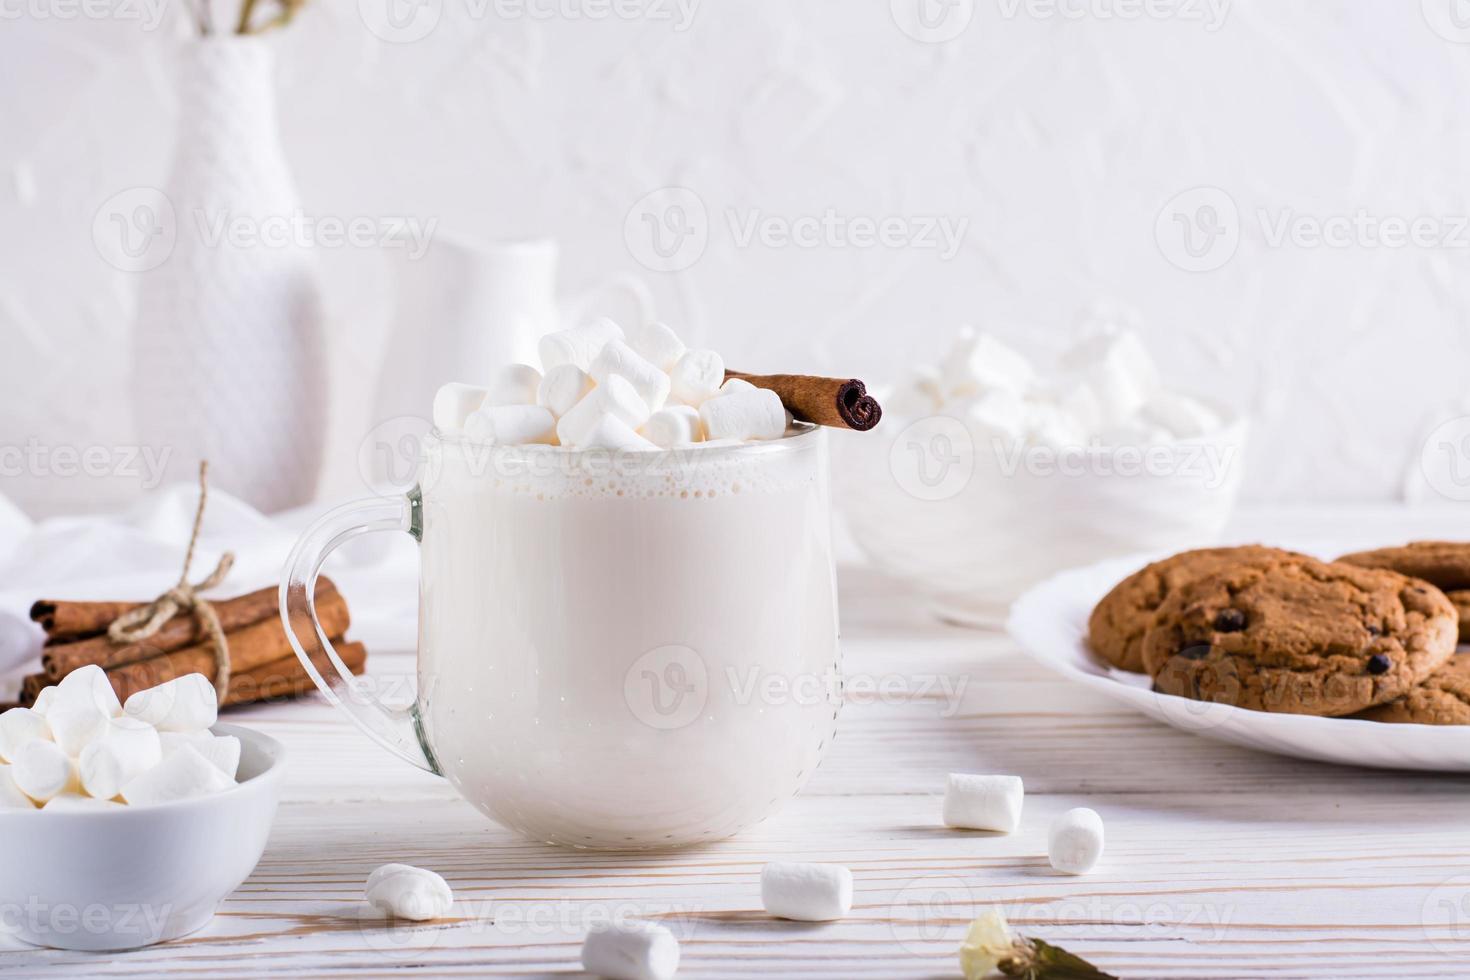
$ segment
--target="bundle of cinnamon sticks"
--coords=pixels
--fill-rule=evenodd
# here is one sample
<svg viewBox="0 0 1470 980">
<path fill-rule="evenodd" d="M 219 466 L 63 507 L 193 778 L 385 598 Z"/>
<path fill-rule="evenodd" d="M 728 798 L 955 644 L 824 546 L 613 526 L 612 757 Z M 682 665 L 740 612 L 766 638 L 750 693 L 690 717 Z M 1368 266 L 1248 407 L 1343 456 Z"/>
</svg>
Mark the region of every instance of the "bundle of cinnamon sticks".
<svg viewBox="0 0 1470 980">
<path fill-rule="evenodd" d="M 41 671 L 24 679 L 20 704 L 31 705 L 39 692 L 85 664 L 103 666 L 120 700 L 174 678 L 198 671 L 213 681 L 216 671 L 215 656 L 205 629 L 195 616 L 177 615 L 146 641 L 118 645 L 106 635 L 110 623 L 142 603 L 40 600 L 33 605 L 30 615 L 46 632 Z M 288 642 L 278 612 L 276 588 L 270 587 L 232 599 L 212 602 L 227 641 L 230 670 L 228 691 L 220 706 L 296 696 L 314 689 L 313 683 Z M 314 600 L 321 624 L 344 663 L 357 675 L 365 669 L 366 652 L 362 644 L 343 640 L 350 621 L 347 604 L 329 578 L 318 579 Z M 319 672 L 331 673 L 329 660 L 311 630 L 298 632 Z"/>
</svg>

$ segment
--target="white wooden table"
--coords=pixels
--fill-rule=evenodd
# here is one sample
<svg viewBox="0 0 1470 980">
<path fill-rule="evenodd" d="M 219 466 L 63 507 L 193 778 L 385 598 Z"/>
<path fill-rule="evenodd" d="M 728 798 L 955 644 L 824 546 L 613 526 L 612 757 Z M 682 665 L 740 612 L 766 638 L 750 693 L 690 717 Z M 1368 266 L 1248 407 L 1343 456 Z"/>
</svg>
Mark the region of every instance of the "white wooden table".
<svg viewBox="0 0 1470 980">
<path fill-rule="evenodd" d="M 956 977 L 958 939 L 978 907 L 998 903 L 1020 929 L 1062 944 L 1121 977 L 1463 977 L 1470 974 L 1470 778 L 1340 768 L 1253 753 L 1165 728 L 1057 679 L 1033 665 L 1003 636 L 942 626 L 859 566 L 842 572 L 845 667 L 849 677 L 896 678 L 910 693 L 875 699 L 849 695 L 836 744 L 806 791 L 770 821 L 724 843 L 663 855 L 595 855 L 526 843 L 482 817 L 441 782 L 386 757 L 321 701 L 243 709 L 230 718 L 283 739 L 293 755 L 289 783 L 269 847 L 258 868 L 204 932 L 177 943 L 127 954 L 94 955 L 17 949 L 0 950 L 0 972 L 154 976 L 243 976 L 287 973 L 546 976 L 576 974 L 581 934 L 590 923 L 618 914 L 660 918 L 681 938 L 684 977 Z M 781 858 L 840 862 L 852 868 L 857 882 L 853 914 L 839 924 L 811 925 L 773 921 L 760 912 L 758 877 L 762 863 Z M 953 770 L 1020 773 L 1028 785 L 1022 827 L 1010 836 L 948 831 L 938 824 L 944 776 Z M 429 866 L 447 876 L 460 900 L 451 918 L 422 926 L 390 926 L 362 910 L 362 883 L 369 870 L 389 860 Z M 1446 527 L 1397 512 L 1260 511 L 1240 521 L 1235 536 L 1309 545 L 1313 532 L 1383 542 Z M 1094 806 L 1107 820 L 1107 851 L 1102 868 L 1085 878 L 1054 875 L 1045 858 L 1045 830 L 1052 816 L 1076 805 Z M 409 653 L 373 649 L 373 674 L 410 672 Z M 946 700 L 942 684 L 963 685 L 961 698 Z"/>
</svg>

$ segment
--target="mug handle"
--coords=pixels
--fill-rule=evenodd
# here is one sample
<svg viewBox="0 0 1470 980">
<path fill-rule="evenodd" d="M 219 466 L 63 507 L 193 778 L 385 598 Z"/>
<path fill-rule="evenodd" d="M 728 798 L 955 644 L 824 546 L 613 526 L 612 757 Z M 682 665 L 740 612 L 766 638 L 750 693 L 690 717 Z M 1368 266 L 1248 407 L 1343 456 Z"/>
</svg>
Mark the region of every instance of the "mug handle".
<svg viewBox="0 0 1470 980">
<path fill-rule="evenodd" d="M 422 498 L 417 487 L 406 495 L 365 499 L 337 507 L 311 524 L 298 540 L 286 562 L 279 591 L 279 608 L 287 639 L 310 677 L 329 702 L 343 709 L 364 733 L 394 754 L 426 771 L 441 774 L 426 741 L 416 709 L 391 708 L 376 698 L 362 679 L 353 675 L 333 647 L 317 618 L 314 593 L 322 564 L 334 550 L 357 537 L 374 531 L 406 531 L 417 541 L 421 539 Z M 314 633 L 332 668 L 327 677 L 320 672 L 300 639 L 301 633 Z"/>
</svg>

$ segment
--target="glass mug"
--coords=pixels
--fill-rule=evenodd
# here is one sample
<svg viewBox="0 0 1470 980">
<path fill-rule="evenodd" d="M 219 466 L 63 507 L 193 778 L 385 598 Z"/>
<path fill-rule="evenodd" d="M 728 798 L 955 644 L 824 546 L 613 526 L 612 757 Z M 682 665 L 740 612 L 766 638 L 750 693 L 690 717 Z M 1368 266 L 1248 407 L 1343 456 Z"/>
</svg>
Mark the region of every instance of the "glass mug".
<svg viewBox="0 0 1470 980">
<path fill-rule="evenodd" d="M 804 785 L 833 738 L 841 693 L 826 433 L 799 423 L 795 432 L 777 441 L 638 453 L 535 446 L 492 446 L 431 431 L 425 443 L 418 485 L 405 496 L 360 501 L 329 512 L 304 533 L 287 562 L 279 595 L 290 641 L 318 687 L 376 741 L 412 763 L 448 778 L 462 796 L 499 823 L 535 840 L 592 849 L 669 847 L 726 837 L 766 817 Z M 412 707 L 396 710 L 374 699 L 344 665 L 316 620 L 313 595 L 320 567 L 330 551 L 359 535 L 378 530 L 406 531 L 420 542 L 418 687 Z M 298 634 L 316 634 L 323 671 L 306 652 Z"/>
</svg>

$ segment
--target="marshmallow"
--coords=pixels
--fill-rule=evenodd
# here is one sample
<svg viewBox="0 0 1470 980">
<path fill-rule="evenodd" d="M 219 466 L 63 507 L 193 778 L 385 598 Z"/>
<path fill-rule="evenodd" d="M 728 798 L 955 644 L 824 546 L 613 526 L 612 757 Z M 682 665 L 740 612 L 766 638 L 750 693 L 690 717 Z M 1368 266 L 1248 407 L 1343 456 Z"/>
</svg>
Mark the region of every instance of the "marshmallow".
<svg viewBox="0 0 1470 980">
<path fill-rule="evenodd" d="M 1099 814 L 1093 809 L 1082 807 L 1069 810 L 1057 817 L 1051 825 L 1048 838 L 1048 854 L 1051 865 L 1056 870 L 1071 874 L 1085 874 L 1093 869 L 1102 854 L 1104 846 L 1104 827 Z"/>
<path fill-rule="evenodd" d="M 202 673 L 192 673 L 166 682 L 148 690 L 136 692 L 128 698 L 124 710 L 127 715 L 151 724 L 161 732 L 193 732 L 209 728 L 217 722 L 217 696 L 213 685 Z"/>
<path fill-rule="evenodd" d="M 708 439 L 765 440 L 779 438 L 785 433 L 787 422 L 785 410 L 776 392 L 765 389 L 755 389 L 750 391 L 742 391 L 709 399 L 700 406 L 699 412 Z"/>
<path fill-rule="evenodd" d="M 0 810 L 7 809 L 30 809 L 35 807 L 35 803 L 17 786 L 11 774 L 11 766 L 0 764 Z"/>
<path fill-rule="evenodd" d="M 762 903 L 768 913 L 782 918 L 806 921 L 829 921 L 841 918 L 850 911 L 853 897 L 853 876 L 847 867 L 827 864 L 785 862 L 773 862 L 764 866 L 761 876 Z"/>
<path fill-rule="evenodd" d="M 58 703 L 71 699 L 89 700 L 110 718 L 121 713 L 122 707 L 104 669 L 96 664 L 89 664 L 73 671 L 59 682 L 55 697 Z"/>
<path fill-rule="evenodd" d="M 593 429 L 603 416 L 613 416 L 631 431 L 640 428 L 648 419 L 650 412 L 647 405 L 630 382 L 619 375 L 611 375 L 562 416 L 556 424 L 556 433 L 562 446 L 582 446 Z"/>
<path fill-rule="evenodd" d="M 36 740 L 53 740 L 45 716 L 30 708 L 17 707 L 0 714 L 0 760 L 11 761 L 26 744 Z"/>
<path fill-rule="evenodd" d="M 620 340 L 610 340 L 602 349 L 592 364 L 589 373 L 600 384 L 605 383 L 609 377 L 616 375 L 628 379 L 652 413 L 662 408 L 669 394 L 671 383 L 667 374 L 637 353 L 632 347 Z"/>
<path fill-rule="evenodd" d="M 1131 330 L 1099 332 L 1080 341 L 1060 357 L 1060 364 L 1064 369 L 1076 372 L 1084 378 L 1096 396 L 1100 411 L 1100 425 L 1107 426 L 1122 424 L 1139 412 L 1159 388 L 1160 381 L 1157 369 L 1138 335 Z"/>
<path fill-rule="evenodd" d="M 623 340 L 624 334 L 620 327 L 609 318 L 602 317 L 585 325 L 544 335 L 539 341 L 538 352 L 542 365 L 542 370 L 548 372 L 562 364 L 573 364 L 587 371 L 605 343 L 613 340 Z"/>
<path fill-rule="evenodd" d="M 156 765 L 123 784 L 119 795 L 130 805 L 147 805 L 171 802 L 220 792 L 234 786 L 234 781 L 222 773 L 219 768 L 190 746 L 184 746 L 164 758 Z"/>
<path fill-rule="evenodd" d="M 77 757 L 86 746 L 102 735 L 110 719 L 108 714 L 86 695 L 68 697 L 65 692 L 59 691 L 55 701 L 49 708 L 46 718 L 53 739 L 68 756 Z"/>
<path fill-rule="evenodd" d="M 161 752 L 165 757 L 185 746 L 189 746 L 214 764 L 226 775 L 233 779 L 237 777 L 241 748 L 240 740 L 234 736 L 217 736 L 206 730 L 186 733 L 172 732 L 159 733 Z"/>
<path fill-rule="evenodd" d="M 720 387 L 718 394 L 719 396 L 744 391 L 756 390 L 758 387 L 742 378 L 735 377 L 731 377 L 726 379 Z"/>
<path fill-rule="evenodd" d="M 725 369 L 723 359 L 717 352 L 705 350 L 693 350 L 682 355 L 671 372 L 671 398 L 680 403 L 697 407 L 717 393 L 724 381 Z"/>
<path fill-rule="evenodd" d="M 416 921 L 425 921 L 445 915 L 453 905 L 453 892 L 443 877 L 431 871 L 403 864 L 388 864 L 378 868 L 369 875 L 365 888 L 366 901 L 374 908 L 386 915 Z"/>
<path fill-rule="evenodd" d="M 36 713 L 44 716 L 55 699 L 56 691 L 55 686 L 49 686 L 42 689 L 36 697 L 31 707 Z"/>
<path fill-rule="evenodd" d="M 1017 442 L 1026 438 L 1030 431 L 1031 409 L 1022 397 L 1012 392 L 999 390 L 984 395 L 968 407 L 966 415 L 971 428 L 983 437 L 1003 439 L 1008 442 Z"/>
<path fill-rule="evenodd" d="M 574 364 L 562 364 L 548 370 L 538 387 L 537 402 L 559 419 L 594 389 L 595 383 L 586 371 Z"/>
<path fill-rule="evenodd" d="M 978 334 L 966 327 L 946 356 L 940 368 L 940 381 L 948 396 L 966 397 L 1003 389 L 1018 394 L 1025 394 L 1035 382 L 1035 370 L 1025 356 L 988 334 Z"/>
<path fill-rule="evenodd" d="M 550 444 L 556 440 L 556 419 L 549 409 L 535 404 L 511 404 L 496 406 L 483 406 L 469 416 L 465 423 L 465 433 L 468 438 L 503 445 Z"/>
<path fill-rule="evenodd" d="M 688 405 L 672 405 L 652 414 L 641 431 L 652 443 L 663 448 L 672 448 L 699 442 L 703 436 L 703 427 L 699 411 Z"/>
<path fill-rule="evenodd" d="M 1060 406 L 1044 402 L 1029 405 L 1028 432 L 1034 444 L 1059 448 L 1080 447 L 1087 443 L 1087 431 L 1073 416 Z"/>
<path fill-rule="evenodd" d="M 632 347 L 643 358 L 664 373 L 670 373 L 687 349 L 684 344 L 671 328 L 661 322 L 653 322 L 642 328 L 632 339 Z"/>
<path fill-rule="evenodd" d="M 68 792 L 59 794 L 48 801 L 43 805 L 42 809 L 48 811 L 65 811 L 78 812 L 103 810 L 120 808 L 124 805 L 109 799 L 100 799 L 90 796 Z"/>
<path fill-rule="evenodd" d="M 92 797 L 107 799 L 117 796 L 123 785 L 135 777 L 159 764 L 163 756 L 159 735 L 152 726 L 135 718 L 123 717 L 109 720 L 100 736 L 80 752 L 77 762 L 82 788 Z"/>
<path fill-rule="evenodd" d="M 656 444 L 639 434 L 616 417 L 611 415 L 602 415 L 584 435 L 579 443 L 579 448 L 592 449 L 649 451 L 659 449 Z"/>
<path fill-rule="evenodd" d="M 611 980 L 670 980 L 677 972 L 680 954 L 677 940 L 666 927 L 645 920 L 593 924 L 585 937 L 581 953 L 581 963 L 586 972 Z"/>
<path fill-rule="evenodd" d="M 940 409 L 944 401 L 944 393 L 939 369 L 929 366 L 921 366 L 912 370 L 907 378 L 882 400 L 885 412 L 891 412 L 898 416 L 919 417 L 931 415 Z"/>
<path fill-rule="evenodd" d="M 487 393 L 486 388 L 455 382 L 441 386 L 434 397 L 432 415 L 434 426 L 442 432 L 453 432 L 462 429 L 467 418 L 484 403 Z"/>
<path fill-rule="evenodd" d="M 502 366 L 495 371 L 486 386 L 486 396 L 481 406 L 536 405 L 538 388 L 542 380 L 542 373 L 531 365 L 516 363 Z"/>
<path fill-rule="evenodd" d="M 30 743 L 20 750 L 11 764 L 10 774 L 15 784 L 25 795 L 38 802 L 43 803 L 64 792 L 76 792 L 80 789 L 76 764 L 59 745 L 53 742 L 37 740 Z"/>
<path fill-rule="evenodd" d="M 1019 825 L 1024 793 L 1022 778 L 1008 775 L 982 775 L 951 773 L 948 777 L 948 783 L 943 806 L 943 823 L 949 827 L 995 831 L 1010 833 Z"/>
<path fill-rule="evenodd" d="M 1212 432 L 1220 426 L 1220 419 L 1214 411 L 1193 398 L 1172 392 L 1160 390 L 1154 392 L 1141 411 L 1143 419 L 1164 429 L 1176 437 L 1184 439 L 1197 438 Z"/>
</svg>

